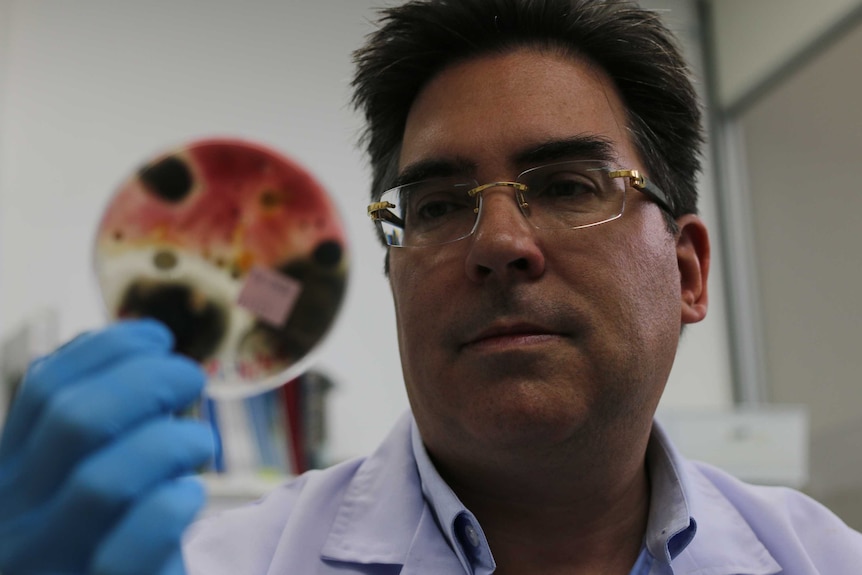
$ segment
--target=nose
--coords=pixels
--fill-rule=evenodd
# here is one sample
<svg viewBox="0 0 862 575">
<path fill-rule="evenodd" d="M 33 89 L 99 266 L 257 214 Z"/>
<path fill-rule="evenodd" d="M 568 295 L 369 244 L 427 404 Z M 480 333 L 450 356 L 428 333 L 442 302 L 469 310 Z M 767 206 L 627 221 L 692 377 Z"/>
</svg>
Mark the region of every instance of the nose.
<svg viewBox="0 0 862 575">
<path fill-rule="evenodd" d="M 516 202 L 511 188 L 505 187 L 482 190 L 481 206 L 475 231 L 469 239 L 470 247 L 466 262 L 467 275 L 472 281 L 481 282 L 493 277 L 506 282 L 517 278 L 532 279 L 544 273 L 545 257 L 536 236 L 536 229 L 529 223 Z"/>
</svg>

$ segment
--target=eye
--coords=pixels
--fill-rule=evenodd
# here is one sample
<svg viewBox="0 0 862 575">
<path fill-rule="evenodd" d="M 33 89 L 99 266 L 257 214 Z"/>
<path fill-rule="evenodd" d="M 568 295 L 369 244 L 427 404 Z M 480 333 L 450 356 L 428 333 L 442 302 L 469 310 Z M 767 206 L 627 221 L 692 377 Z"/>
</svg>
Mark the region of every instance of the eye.
<svg viewBox="0 0 862 575">
<path fill-rule="evenodd" d="M 594 182 L 583 175 L 569 172 L 563 172 L 550 175 L 540 186 L 534 189 L 534 194 L 548 200 L 585 199 L 600 195 L 600 191 Z"/>
<path fill-rule="evenodd" d="M 435 182 L 431 184 L 422 183 L 417 185 L 407 186 L 402 191 L 404 204 L 407 208 L 405 222 L 415 227 L 433 225 L 456 220 L 467 214 L 472 218 L 475 201 L 466 192 L 472 186 L 466 185 L 451 185 L 446 182 L 442 184 Z"/>
<path fill-rule="evenodd" d="M 446 217 L 466 208 L 466 202 L 461 198 L 456 198 L 451 194 L 434 194 L 433 196 L 425 199 L 417 207 L 415 213 L 420 220 L 427 221 Z"/>
</svg>

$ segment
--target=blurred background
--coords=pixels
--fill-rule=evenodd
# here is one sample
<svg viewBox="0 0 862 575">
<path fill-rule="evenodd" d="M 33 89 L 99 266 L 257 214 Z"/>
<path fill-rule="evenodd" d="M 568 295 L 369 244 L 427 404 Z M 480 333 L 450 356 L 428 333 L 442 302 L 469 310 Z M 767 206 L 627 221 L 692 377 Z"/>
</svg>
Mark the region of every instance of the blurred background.
<svg viewBox="0 0 862 575">
<path fill-rule="evenodd" d="M 352 246 L 350 284 L 340 317 L 311 365 L 327 383 L 323 464 L 371 452 L 407 404 L 401 378 L 391 301 L 382 267 L 384 253 L 365 214 L 370 173 L 356 144 L 362 123 L 350 106 L 351 53 L 370 31 L 380 0 L 150 0 L 0 0 L 0 337 L 7 351 L 0 367 L 10 373 L 22 356 L 43 352 L 78 333 L 105 325 L 91 258 L 97 223 L 117 184 L 152 155 L 196 138 L 230 135 L 260 141 L 299 161 L 325 185 L 339 207 Z M 798 486 L 831 507 L 851 525 L 862 529 L 862 359 L 857 328 L 862 322 L 858 296 L 862 280 L 858 161 L 862 143 L 862 81 L 858 73 L 862 42 L 862 0 L 832 0 L 650 0 L 643 5 L 660 11 L 680 37 L 693 67 L 709 118 L 709 143 L 701 186 L 703 215 L 711 229 L 715 246 L 709 318 L 686 332 L 659 416 L 687 454 L 713 461 L 749 480 Z"/>
</svg>

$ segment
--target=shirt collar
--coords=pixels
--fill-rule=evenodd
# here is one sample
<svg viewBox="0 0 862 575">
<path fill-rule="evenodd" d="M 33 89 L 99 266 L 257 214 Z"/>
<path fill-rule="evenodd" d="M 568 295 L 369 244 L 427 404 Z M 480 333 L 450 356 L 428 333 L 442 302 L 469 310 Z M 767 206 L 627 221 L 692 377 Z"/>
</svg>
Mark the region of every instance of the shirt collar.
<svg viewBox="0 0 862 575">
<path fill-rule="evenodd" d="M 411 428 L 412 449 L 421 481 L 422 491 L 434 514 L 446 540 L 455 551 L 463 567 L 468 574 L 492 573 L 496 567 L 486 538 L 475 516 L 467 509 L 440 475 L 431 461 L 423 443 L 417 426 L 414 419 Z"/>
<path fill-rule="evenodd" d="M 693 539 L 697 531 L 697 524 L 691 512 L 686 493 L 683 469 L 664 432 L 658 424 L 654 422 L 646 453 L 646 464 L 650 479 L 651 489 L 650 507 L 645 538 L 645 545 L 652 556 L 664 563 L 669 563 L 681 553 Z"/>
<path fill-rule="evenodd" d="M 452 572 L 459 568 L 473 575 L 492 572 L 494 564 L 485 537 L 475 518 L 463 505 L 438 474 L 422 444 L 412 417 L 408 412 L 397 424 L 375 453 L 361 464 L 347 488 L 322 553 L 324 559 L 361 563 L 404 564 L 403 573 L 425 573 L 430 564 L 440 568 L 430 572 Z M 664 574 L 689 567 L 716 575 L 743 573 L 747 575 L 768 575 L 778 573 L 781 569 L 734 506 L 714 484 L 677 453 L 659 425 L 654 424 L 647 451 L 647 464 L 651 479 L 651 502 L 645 541 L 646 548 L 655 559 L 654 567 Z M 473 526 L 480 545 L 474 548 L 466 528 Z M 702 517 L 698 525 L 694 517 Z M 450 548 L 455 550 L 456 562 Z"/>
<path fill-rule="evenodd" d="M 683 485 L 682 470 L 678 465 L 677 456 L 661 428 L 656 424 L 651 435 L 647 452 L 647 465 L 651 479 L 651 500 L 645 540 L 646 548 L 652 556 L 668 564 L 691 542 L 697 530 L 697 524 L 691 516 Z M 493 570 L 495 565 L 487 541 L 475 516 L 465 508 L 456 495 L 440 476 L 430 459 L 414 420 L 411 427 L 412 448 L 421 480 L 423 494 L 433 510 L 444 535 L 468 573 L 480 572 L 484 567 Z"/>
<path fill-rule="evenodd" d="M 644 542 L 646 549 L 655 560 L 657 569 L 663 572 L 674 572 L 669 567 L 674 558 L 685 564 L 693 560 L 700 566 L 713 566 L 715 574 L 725 573 L 731 562 L 739 573 L 766 575 L 776 573 L 780 568 L 745 521 L 714 486 L 696 476 L 690 479 L 685 460 L 676 450 L 659 423 L 654 422 L 646 454 L 646 463 L 651 483 L 650 508 Z M 492 572 L 495 564 L 488 544 L 477 520 L 440 476 L 427 454 L 414 419 L 411 426 L 411 441 L 423 492 L 449 545 L 453 548 L 467 573 Z M 737 550 L 734 561 L 728 562 L 727 552 L 728 548 Z M 696 516 L 702 516 L 706 522 L 699 529 Z M 470 529 L 474 530 L 475 536 L 468 535 Z"/>
<path fill-rule="evenodd" d="M 409 416 L 403 416 L 374 453 L 362 463 L 348 485 L 327 540 L 322 550 L 323 558 L 364 563 L 403 564 L 420 520 L 424 506 L 421 496 L 415 486 L 417 481 L 415 464 L 409 454 Z M 393 502 L 397 502 L 397 513 L 393 513 Z"/>
<path fill-rule="evenodd" d="M 330 531 L 321 551 L 322 558 L 328 562 L 365 564 L 392 564 L 401 566 L 401 575 L 423 575 L 427 573 L 455 573 L 464 566 L 455 557 L 420 489 L 420 480 L 411 442 L 411 429 L 412 415 L 408 412 L 397 423 L 375 452 L 361 464 L 345 490 Z"/>
<path fill-rule="evenodd" d="M 647 450 L 647 463 L 652 485 L 650 512 L 645 541 L 648 551 L 656 559 L 660 572 L 665 573 L 697 571 L 717 575 L 743 574 L 748 575 L 771 575 L 781 572 L 781 568 L 762 543 L 747 521 L 722 492 L 677 451 L 659 423 L 654 422 Z M 669 565 L 672 560 L 674 568 L 670 570 Z"/>
</svg>

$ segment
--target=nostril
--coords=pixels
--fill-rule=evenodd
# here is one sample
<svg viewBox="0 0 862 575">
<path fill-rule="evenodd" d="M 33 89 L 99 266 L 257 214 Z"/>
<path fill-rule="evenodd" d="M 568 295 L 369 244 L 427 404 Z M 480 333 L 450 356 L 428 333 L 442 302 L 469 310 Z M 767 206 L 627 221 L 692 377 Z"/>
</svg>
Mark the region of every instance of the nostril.
<svg viewBox="0 0 862 575">
<path fill-rule="evenodd" d="M 480 264 L 475 266 L 476 276 L 480 278 L 484 278 L 488 276 L 492 273 L 492 269 L 486 266 Z"/>
<path fill-rule="evenodd" d="M 536 237 L 519 231 L 492 231 L 487 229 L 475 233 L 467 253 L 465 262 L 468 276 L 475 281 L 481 281 L 493 276 L 509 280 L 516 278 L 537 278 L 544 272 L 545 262 L 542 246 Z"/>
<path fill-rule="evenodd" d="M 178 262 L 176 255 L 172 251 L 164 250 L 160 250 L 154 254 L 153 263 L 157 269 L 166 271 L 174 268 Z"/>
</svg>

